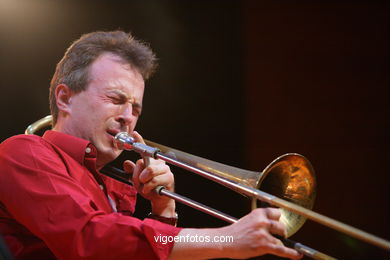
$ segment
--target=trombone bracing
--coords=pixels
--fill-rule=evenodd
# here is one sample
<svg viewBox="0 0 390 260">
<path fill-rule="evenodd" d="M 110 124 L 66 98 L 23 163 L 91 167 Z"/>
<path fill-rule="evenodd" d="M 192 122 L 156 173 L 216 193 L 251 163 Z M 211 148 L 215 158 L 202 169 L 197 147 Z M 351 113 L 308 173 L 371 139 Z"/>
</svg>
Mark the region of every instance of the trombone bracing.
<svg viewBox="0 0 390 260">
<path fill-rule="evenodd" d="M 285 224 L 288 237 L 295 233 L 303 224 L 306 218 L 353 237 L 390 251 L 390 242 L 361 230 L 313 211 L 311 210 L 313 206 L 316 192 L 316 182 L 313 168 L 308 160 L 301 155 L 294 153 L 285 154 L 277 158 L 260 173 L 241 169 L 229 166 L 202 158 L 155 143 L 145 140 L 146 144 L 139 143 L 126 133 L 122 132 L 117 134 L 114 141 L 118 148 L 138 152 L 144 159 L 150 157 L 163 160 L 170 164 L 177 166 L 202 176 L 227 187 L 239 193 L 252 198 L 252 208 L 257 208 L 257 200 L 281 208 L 282 214 L 280 221 Z M 194 208 L 233 224 L 237 219 L 185 197 L 167 190 L 160 186 L 155 189 L 161 195 L 167 196 Z M 306 255 L 315 259 L 335 259 L 327 255 L 301 244 L 285 238 L 278 237 L 287 245 Z M 39 120 L 27 127 L 25 134 L 32 134 L 40 129 L 51 125 L 52 117 L 49 115 Z M 126 183 L 131 184 L 128 178 L 123 177 L 122 171 L 115 168 L 109 170 L 105 169 L 101 172 Z"/>
</svg>

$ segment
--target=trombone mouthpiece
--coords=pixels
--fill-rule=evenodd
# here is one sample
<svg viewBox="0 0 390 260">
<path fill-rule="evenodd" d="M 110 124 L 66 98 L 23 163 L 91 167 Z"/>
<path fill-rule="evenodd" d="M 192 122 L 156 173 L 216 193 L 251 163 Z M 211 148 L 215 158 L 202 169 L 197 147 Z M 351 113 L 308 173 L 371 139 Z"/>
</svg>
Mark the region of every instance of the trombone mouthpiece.
<svg viewBox="0 0 390 260">
<path fill-rule="evenodd" d="M 125 150 L 132 150 L 138 153 L 143 157 L 148 156 L 146 157 L 151 157 L 156 158 L 157 154 L 160 150 L 157 148 L 151 147 L 143 143 L 137 142 L 136 142 L 134 138 L 130 136 L 127 132 L 120 132 L 115 136 L 114 140 L 114 144 L 118 149 Z"/>
<path fill-rule="evenodd" d="M 126 132 L 121 132 L 117 134 L 116 134 L 114 138 L 114 146 L 122 150 L 132 150 L 133 148 L 133 144 L 135 143 L 135 139 L 132 137 Z"/>
</svg>

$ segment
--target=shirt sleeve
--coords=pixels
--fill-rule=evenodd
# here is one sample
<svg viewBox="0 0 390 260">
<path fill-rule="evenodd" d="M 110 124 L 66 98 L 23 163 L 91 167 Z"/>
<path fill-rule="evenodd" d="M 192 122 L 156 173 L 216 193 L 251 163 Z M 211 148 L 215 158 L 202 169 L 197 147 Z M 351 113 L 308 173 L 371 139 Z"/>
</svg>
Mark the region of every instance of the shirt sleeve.
<svg viewBox="0 0 390 260">
<path fill-rule="evenodd" d="M 60 259 L 166 259 L 173 247 L 173 241 L 163 244 L 156 238 L 160 236 L 176 236 L 181 229 L 153 220 L 147 219 L 143 221 L 135 218 L 118 213 L 108 213 L 97 209 L 84 187 L 69 176 L 66 166 L 54 149 L 40 139 L 26 136 L 19 136 L 19 138 L 11 138 L 2 143 L 0 147 L 0 200 L 15 220 L 24 226 L 36 236 L 43 240 L 53 253 Z"/>
</svg>

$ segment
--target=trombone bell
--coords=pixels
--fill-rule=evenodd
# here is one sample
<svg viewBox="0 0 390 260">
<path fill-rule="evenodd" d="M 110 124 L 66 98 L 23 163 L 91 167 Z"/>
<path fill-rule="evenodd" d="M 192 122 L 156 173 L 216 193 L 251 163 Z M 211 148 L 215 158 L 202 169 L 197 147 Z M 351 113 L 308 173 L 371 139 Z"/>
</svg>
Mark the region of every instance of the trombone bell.
<svg viewBox="0 0 390 260">
<path fill-rule="evenodd" d="M 284 200 L 292 202 L 310 210 L 313 208 L 316 195 L 316 181 L 313 167 L 309 161 L 302 155 L 294 153 L 288 153 L 277 158 L 266 167 L 261 174 L 261 176 L 255 188 L 273 195 Z M 280 220 L 286 226 L 287 232 L 287 237 L 289 237 L 299 230 L 304 223 L 306 218 L 300 215 L 291 212 L 285 209 L 281 208 L 282 213 Z M 252 210 L 260 206 L 268 206 L 256 199 L 252 199 Z"/>
</svg>

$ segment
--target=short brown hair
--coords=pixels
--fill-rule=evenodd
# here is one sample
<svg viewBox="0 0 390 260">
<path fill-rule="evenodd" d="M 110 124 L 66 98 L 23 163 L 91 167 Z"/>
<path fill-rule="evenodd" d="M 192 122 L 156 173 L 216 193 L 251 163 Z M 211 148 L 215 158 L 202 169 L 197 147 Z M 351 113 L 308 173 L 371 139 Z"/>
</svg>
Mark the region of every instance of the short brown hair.
<svg viewBox="0 0 390 260">
<path fill-rule="evenodd" d="M 65 84 L 73 91 L 77 93 L 85 90 L 89 81 L 89 67 L 102 53 L 109 52 L 119 56 L 131 65 L 135 67 L 145 80 L 149 78 L 153 73 L 157 67 L 156 56 L 147 44 L 135 39 L 130 33 L 126 33 L 122 31 L 111 31 L 107 32 L 99 31 L 82 35 L 79 39 L 72 43 L 61 60 L 56 66 L 56 70 L 51 81 L 49 98 L 50 102 L 50 108 L 53 119 L 53 126 L 57 122 L 58 108 L 56 103 L 55 90 L 59 84 Z"/>
</svg>

